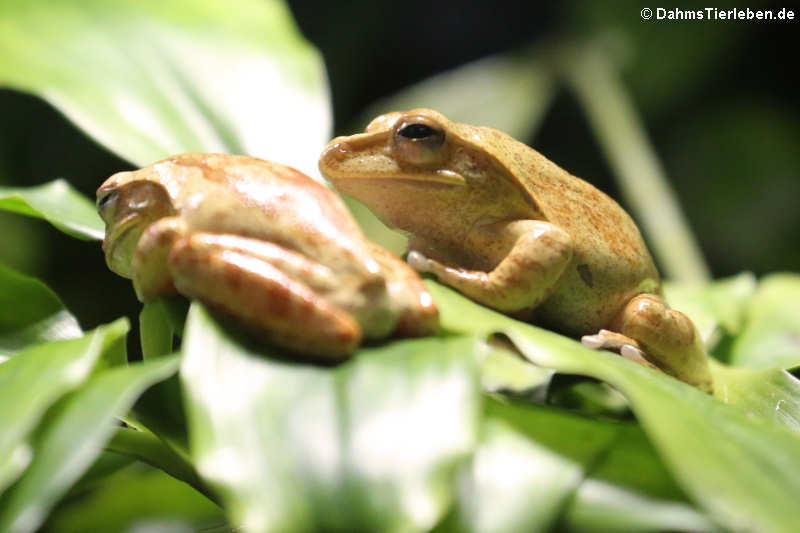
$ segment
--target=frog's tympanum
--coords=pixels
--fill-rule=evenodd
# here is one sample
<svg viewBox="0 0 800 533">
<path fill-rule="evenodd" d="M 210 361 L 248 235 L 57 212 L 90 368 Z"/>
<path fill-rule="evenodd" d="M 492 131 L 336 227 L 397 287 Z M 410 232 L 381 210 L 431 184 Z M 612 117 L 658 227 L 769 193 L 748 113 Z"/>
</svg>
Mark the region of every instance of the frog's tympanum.
<svg viewBox="0 0 800 533">
<path fill-rule="evenodd" d="M 116 273 L 132 279 L 138 298 L 145 302 L 162 295 L 178 293 L 201 300 L 275 342 L 310 355 L 337 358 L 351 354 L 362 338 L 381 338 L 393 334 L 413 336 L 432 333 L 438 325 L 438 312 L 417 274 L 400 259 L 366 239 L 337 194 L 290 167 L 249 157 L 195 153 L 175 156 L 137 171 L 115 173 L 97 191 L 98 209 L 107 226 L 103 247 L 108 265 Z"/>
<path fill-rule="evenodd" d="M 402 230 L 410 235 L 407 260 L 419 272 L 431 273 L 441 281 L 484 305 L 582 339 L 586 346 L 616 350 L 624 356 L 654 367 L 707 391 L 712 389 L 711 378 L 701 339 L 692 322 L 683 314 L 669 308 L 662 297 L 658 272 L 634 222 L 615 201 L 586 182 L 569 174 L 533 149 L 496 130 L 457 123 L 430 109 L 419 109 L 379 116 L 368 125 L 365 133 L 333 139 L 320 159 L 320 171 L 342 192 L 363 201 L 388 225 Z"/>
</svg>

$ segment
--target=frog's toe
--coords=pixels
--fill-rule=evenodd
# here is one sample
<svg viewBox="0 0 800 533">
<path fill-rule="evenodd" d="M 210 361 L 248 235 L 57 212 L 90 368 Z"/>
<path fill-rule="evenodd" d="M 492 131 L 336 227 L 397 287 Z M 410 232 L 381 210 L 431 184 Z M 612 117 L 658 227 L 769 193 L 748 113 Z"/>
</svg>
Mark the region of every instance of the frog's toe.
<svg viewBox="0 0 800 533">
<path fill-rule="evenodd" d="M 415 251 L 409 251 L 406 258 L 407 263 L 415 270 L 419 272 L 426 272 L 430 271 L 430 260 L 423 255 L 419 252 Z"/>
<path fill-rule="evenodd" d="M 634 360 L 644 358 L 644 352 L 636 347 L 632 345 L 627 344 L 620 347 L 620 355 L 628 359 Z"/>
<path fill-rule="evenodd" d="M 652 368 L 657 368 L 646 357 L 645 353 L 637 342 L 633 339 L 619 333 L 608 330 L 602 329 L 596 334 L 583 336 L 581 339 L 582 344 L 588 348 L 598 350 L 602 349 L 615 352 L 625 358 L 639 363 Z"/>
<path fill-rule="evenodd" d="M 602 349 L 604 346 L 604 340 L 601 335 L 598 334 L 594 335 L 586 335 L 581 338 L 582 345 L 588 348 L 593 349 Z"/>
<path fill-rule="evenodd" d="M 627 359 L 655 369 L 660 370 L 659 368 L 646 358 L 645 353 L 638 347 L 630 344 L 626 344 L 620 347 L 619 352 L 621 356 Z"/>
<path fill-rule="evenodd" d="M 601 329 L 597 334 L 591 335 L 586 335 L 581 338 L 582 345 L 592 349 L 604 349 L 619 352 L 623 346 L 627 345 L 632 347 L 638 349 L 638 345 L 635 340 L 621 334 L 605 329 Z"/>
</svg>

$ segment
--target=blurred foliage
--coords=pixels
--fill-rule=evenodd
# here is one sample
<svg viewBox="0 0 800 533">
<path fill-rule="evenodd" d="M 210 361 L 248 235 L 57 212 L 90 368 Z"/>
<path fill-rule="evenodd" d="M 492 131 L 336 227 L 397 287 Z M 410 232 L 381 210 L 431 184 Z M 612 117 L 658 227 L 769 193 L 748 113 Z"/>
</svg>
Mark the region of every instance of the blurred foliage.
<svg viewBox="0 0 800 533">
<path fill-rule="evenodd" d="M 0 3 L 0 164 L 0 285 L 0 529 L 4 531 L 236 531 L 794 531 L 800 466 L 800 384 L 787 370 L 800 366 L 800 277 L 768 271 L 800 269 L 798 190 L 800 166 L 797 86 L 785 73 L 797 49 L 792 25 L 779 23 L 642 21 L 639 2 L 538 4 L 514 0 L 505 5 L 359 1 L 341 4 L 296 0 L 239 0 L 233 8 L 199 0 L 85 1 Z M 386 108 L 431 105 L 463 121 L 495 125 L 529 142 L 564 167 L 618 197 L 621 168 L 603 161 L 652 153 L 657 182 L 668 176 L 679 202 L 656 190 L 623 201 L 642 216 L 681 205 L 715 276 L 751 271 L 711 283 L 672 283 L 666 287 L 671 302 L 694 318 L 714 358 L 714 397 L 615 355 L 587 350 L 573 340 L 496 314 L 431 281 L 444 326 L 439 337 L 389 342 L 361 349 L 353 360 L 332 368 L 289 361 L 276 348 L 253 344 L 194 302 L 183 329 L 185 303 L 159 300 L 140 311 L 129 282 L 108 272 L 97 242 L 103 230 L 90 205 L 96 187 L 109 175 L 182 150 L 242 151 L 296 165 L 309 172 L 331 126 L 327 92 L 317 51 L 297 32 L 291 14 L 327 64 L 337 132 L 349 133 Z M 613 132 L 587 117 L 586 94 L 570 92 L 561 51 L 577 44 L 601 52 L 631 115 L 636 144 L 625 141 L 610 155 Z M 400 252 L 404 241 L 357 206 L 353 211 L 371 236 Z"/>
</svg>

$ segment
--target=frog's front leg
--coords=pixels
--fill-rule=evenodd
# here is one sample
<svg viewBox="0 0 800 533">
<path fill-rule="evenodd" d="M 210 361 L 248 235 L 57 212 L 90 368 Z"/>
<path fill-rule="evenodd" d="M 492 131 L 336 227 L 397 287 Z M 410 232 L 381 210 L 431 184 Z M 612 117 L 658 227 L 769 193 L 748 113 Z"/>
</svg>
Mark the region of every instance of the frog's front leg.
<svg viewBox="0 0 800 533">
<path fill-rule="evenodd" d="M 417 274 L 404 262 L 392 253 L 378 245 L 369 241 L 370 256 L 378 262 L 389 280 L 387 287 L 390 300 L 394 306 L 398 307 L 399 316 L 394 332 L 401 336 L 423 336 L 435 334 L 439 325 L 439 312 L 433 301 L 432 297 Z"/>
<path fill-rule="evenodd" d="M 660 296 L 653 294 L 641 294 L 632 299 L 608 327 L 613 331 L 601 330 L 597 335 L 587 336 L 582 339 L 585 345 L 595 348 L 607 348 L 620 351 L 622 355 L 635 360 L 641 356 L 658 368 L 675 377 L 708 392 L 713 390 L 711 374 L 700 335 L 692 322 L 686 315 L 670 308 Z"/>
<path fill-rule="evenodd" d="M 350 354 L 360 342 L 362 334 L 361 327 L 349 313 L 331 303 L 307 284 L 306 279 L 318 284 L 327 284 L 325 268 L 292 251 L 267 242 L 235 236 L 200 233 L 178 239 L 169 251 L 167 265 L 177 291 L 189 297 L 198 299 L 238 319 L 278 343 L 304 353 L 340 359 Z"/>
<path fill-rule="evenodd" d="M 167 267 L 167 257 L 174 243 L 185 234 L 186 228 L 185 222 L 179 217 L 165 217 L 150 225 L 141 236 L 131 263 L 132 279 L 135 291 L 139 300 L 145 302 L 152 300 L 160 296 L 172 295 L 176 293 L 172 278 Z"/>
<path fill-rule="evenodd" d="M 488 271 L 463 269 L 444 265 L 415 251 L 410 251 L 407 260 L 412 267 L 421 272 L 434 273 L 440 281 L 458 290 L 467 296 L 483 304 L 504 312 L 515 312 L 534 308 L 550 295 L 572 257 L 573 250 L 570 236 L 563 230 L 547 222 L 535 220 L 519 220 L 511 222 L 499 222 L 478 226 L 469 235 L 469 246 L 477 250 L 499 250 L 500 260 L 492 270 Z"/>
</svg>

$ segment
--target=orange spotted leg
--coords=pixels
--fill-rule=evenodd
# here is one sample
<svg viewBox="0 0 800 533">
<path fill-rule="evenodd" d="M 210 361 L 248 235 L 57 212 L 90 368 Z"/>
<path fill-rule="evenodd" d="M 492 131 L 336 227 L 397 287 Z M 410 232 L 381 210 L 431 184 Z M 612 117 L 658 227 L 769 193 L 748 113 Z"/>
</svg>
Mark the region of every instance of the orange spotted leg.
<svg viewBox="0 0 800 533">
<path fill-rule="evenodd" d="M 336 359 L 343 358 L 352 353 L 361 340 L 362 330 L 350 314 L 334 305 L 311 288 L 306 282 L 325 284 L 325 268 L 291 251 L 267 242 L 226 235 L 200 233 L 177 239 L 172 246 L 167 257 L 167 265 L 177 291 L 189 297 L 198 299 L 225 312 L 258 331 L 274 342 L 306 354 Z"/>
</svg>

